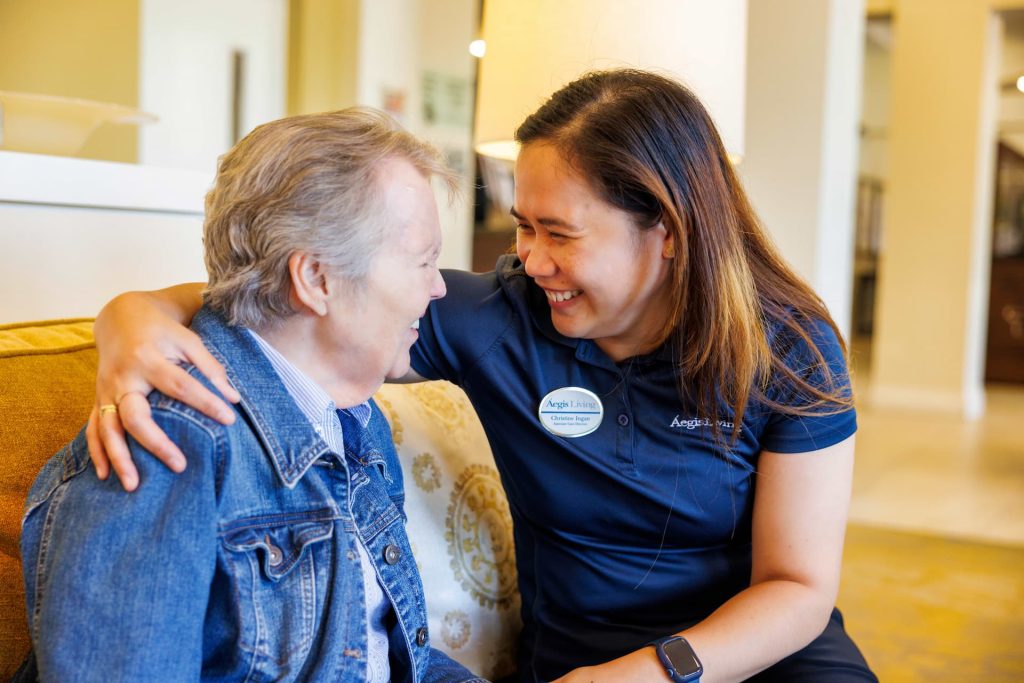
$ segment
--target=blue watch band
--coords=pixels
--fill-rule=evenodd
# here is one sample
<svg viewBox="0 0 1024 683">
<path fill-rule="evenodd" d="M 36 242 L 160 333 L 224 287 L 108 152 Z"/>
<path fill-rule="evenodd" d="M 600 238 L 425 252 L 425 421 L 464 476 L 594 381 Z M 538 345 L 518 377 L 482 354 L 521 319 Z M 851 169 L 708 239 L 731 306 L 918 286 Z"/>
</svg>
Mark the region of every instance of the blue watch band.
<svg viewBox="0 0 1024 683">
<path fill-rule="evenodd" d="M 699 659 L 686 639 L 681 636 L 669 636 L 651 641 L 648 645 L 654 647 L 658 657 L 670 679 L 675 683 L 698 683 L 703 672 L 703 667 Z"/>
</svg>

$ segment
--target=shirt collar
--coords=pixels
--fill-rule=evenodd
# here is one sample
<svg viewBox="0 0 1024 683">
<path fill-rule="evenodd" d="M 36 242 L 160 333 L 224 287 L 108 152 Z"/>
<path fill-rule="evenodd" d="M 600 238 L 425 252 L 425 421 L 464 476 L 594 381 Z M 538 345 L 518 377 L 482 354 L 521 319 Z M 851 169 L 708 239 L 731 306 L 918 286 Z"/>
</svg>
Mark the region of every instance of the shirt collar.
<svg viewBox="0 0 1024 683">
<path fill-rule="evenodd" d="M 314 427 L 323 426 L 325 421 L 331 423 L 335 422 L 334 413 L 338 408 L 327 392 L 269 343 L 253 330 L 247 329 L 282 381 L 285 387 L 303 413 Z M 361 426 L 366 427 L 372 414 L 368 400 L 355 406 L 344 409 L 357 419 Z"/>
<path fill-rule="evenodd" d="M 293 488 L 313 463 L 331 450 L 328 444 L 316 433 L 307 417 L 300 409 L 253 335 L 247 333 L 244 328 L 228 325 L 223 318 L 205 305 L 192 320 L 192 327 L 202 338 L 209 351 L 225 368 L 230 382 L 239 392 L 241 400 L 236 409 L 248 415 L 247 423 L 262 444 L 277 473 L 286 487 Z"/>
<path fill-rule="evenodd" d="M 247 330 L 282 381 L 285 387 L 307 419 L 315 425 L 319 424 L 325 412 L 335 410 L 335 404 L 326 392 L 257 333 L 251 329 Z"/>
</svg>

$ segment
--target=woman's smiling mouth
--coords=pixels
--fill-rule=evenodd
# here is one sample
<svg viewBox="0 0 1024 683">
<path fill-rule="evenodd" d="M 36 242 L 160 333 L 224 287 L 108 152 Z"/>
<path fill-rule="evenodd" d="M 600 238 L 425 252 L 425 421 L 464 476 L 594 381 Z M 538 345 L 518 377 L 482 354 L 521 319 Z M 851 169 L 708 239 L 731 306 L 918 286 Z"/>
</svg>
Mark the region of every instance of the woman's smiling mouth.
<svg viewBox="0 0 1024 683">
<path fill-rule="evenodd" d="M 581 294 L 583 290 L 567 290 L 563 291 L 549 290 L 545 289 L 545 294 L 550 302 L 562 302 L 567 301 Z"/>
</svg>

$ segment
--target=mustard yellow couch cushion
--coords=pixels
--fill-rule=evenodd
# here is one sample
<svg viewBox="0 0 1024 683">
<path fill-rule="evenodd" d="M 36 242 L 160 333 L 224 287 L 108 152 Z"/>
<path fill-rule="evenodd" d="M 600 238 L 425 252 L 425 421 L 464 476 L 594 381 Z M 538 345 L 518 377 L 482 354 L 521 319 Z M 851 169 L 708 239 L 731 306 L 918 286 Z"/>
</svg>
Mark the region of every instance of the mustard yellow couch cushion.
<svg viewBox="0 0 1024 683">
<path fill-rule="evenodd" d="M 43 464 L 85 424 L 92 405 L 97 358 L 92 335 L 92 319 L 78 319 L 0 325 L 0 453 L 4 454 L 0 474 L 0 679 L 9 680 L 29 649 L 23 582 L 18 549 L 22 511 L 27 492 Z"/>
</svg>

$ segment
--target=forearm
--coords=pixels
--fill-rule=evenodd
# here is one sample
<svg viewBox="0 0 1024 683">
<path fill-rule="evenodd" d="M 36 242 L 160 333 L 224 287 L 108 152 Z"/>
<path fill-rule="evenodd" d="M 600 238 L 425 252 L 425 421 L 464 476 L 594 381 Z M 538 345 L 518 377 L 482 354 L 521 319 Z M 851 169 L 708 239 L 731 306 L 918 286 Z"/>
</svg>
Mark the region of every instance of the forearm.
<svg viewBox="0 0 1024 683">
<path fill-rule="evenodd" d="M 192 319 L 202 305 L 202 293 L 206 283 L 185 283 L 158 290 L 143 292 L 152 303 L 160 308 L 165 314 L 186 326 L 190 324 Z"/>
<path fill-rule="evenodd" d="M 728 601 L 706 619 L 680 634 L 688 640 L 704 666 L 703 683 L 714 683 L 744 680 L 806 646 L 824 630 L 834 604 L 834 593 L 789 580 L 770 580 L 751 586 Z"/>
<path fill-rule="evenodd" d="M 181 325 L 187 326 L 202 304 L 201 294 L 205 285 L 201 283 L 187 283 L 151 291 L 133 291 L 120 294 L 105 305 L 97 315 L 95 328 L 98 341 L 111 327 L 116 325 L 119 317 L 123 315 L 130 317 L 139 309 L 152 308 Z"/>
<path fill-rule="evenodd" d="M 720 683 L 744 680 L 765 669 L 808 644 L 824 630 L 833 604 L 825 593 L 794 581 L 772 580 L 754 585 L 738 594 L 701 622 L 680 633 L 692 646 L 704 668 L 700 683 Z M 670 681 L 653 647 L 645 647 L 602 665 L 577 669 L 555 683 L 649 683 L 653 681 Z"/>
</svg>

